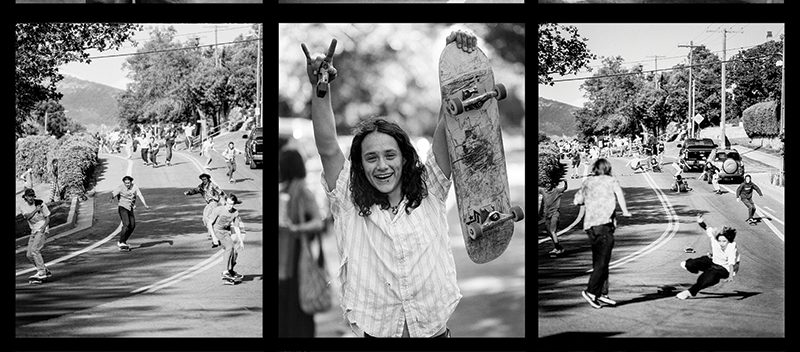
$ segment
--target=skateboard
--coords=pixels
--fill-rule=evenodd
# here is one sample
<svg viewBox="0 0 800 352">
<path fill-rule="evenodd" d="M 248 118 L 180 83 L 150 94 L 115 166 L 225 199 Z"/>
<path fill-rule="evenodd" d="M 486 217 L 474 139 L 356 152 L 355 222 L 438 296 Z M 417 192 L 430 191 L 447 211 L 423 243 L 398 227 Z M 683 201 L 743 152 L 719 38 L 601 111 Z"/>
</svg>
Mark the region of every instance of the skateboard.
<svg viewBox="0 0 800 352">
<path fill-rule="evenodd" d="M 478 48 L 470 54 L 458 48 L 455 43 L 449 43 L 442 52 L 439 61 L 439 76 L 441 96 L 445 115 L 448 149 L 452 165 L 452 171 L 462 233 L 468 255 L 473 262 L 483 264 L 495 259 L 505 251 L 513 234 L 514 222 L 524 219 L 524 212 L 520 206 L 511 207 L 505 157 L 502 140 L 497 102 L 507 96 L 506 88 L 501 84 L 495 85 L 492 68 L 486 55 Z"/>
<path fill-rule="evenodd" d="M 29 277 L 28 283 L 32 285 L 38 285 L 43 283 L 49 280 L 52 275 L 50 274 L 47 275 L 47 276 L 43 278 L 39 278 Z"/>
<path fill-rule="evenodd" d="M 127 246 L 129 247 L 118 247 L 118 250 L 121 252 L 130 252 L 132 250 L 131 247 Z"/>
<path fill-rule="evenodd" d="M 241 283 L 243 280 L 243 276 L 241 275 L 237 275 L 236 277 L 232 278 L 223 277 L 222 280 L 224 281 L 223 283 L 227 285 L 235 285 Z"/>
</svg>

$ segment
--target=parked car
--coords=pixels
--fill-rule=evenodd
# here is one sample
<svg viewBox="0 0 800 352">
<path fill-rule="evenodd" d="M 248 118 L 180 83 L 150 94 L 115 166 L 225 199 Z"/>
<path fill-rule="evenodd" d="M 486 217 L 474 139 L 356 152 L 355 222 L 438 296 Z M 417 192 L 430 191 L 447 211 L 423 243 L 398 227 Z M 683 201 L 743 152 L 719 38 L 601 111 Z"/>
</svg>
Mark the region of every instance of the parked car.
<svg viewBox="0 0 800 352">
<path fill-rule="evenodd" d="M 702 170 L 709 155 L 714 151 L 717 146 L 712 139 L 708 138 L 697 139 L 693 138 L 690 138 L 685 140 L 683 145 L 679 144 L 677 146 L 680 150 L 680 155 L 682 167 L 684 172 L 687 172 L 693 169 L 700 169 Z"/>
<path fill-rule="evenodd" d="M 720 180 L 729 179 L 733 179 L 739 182 L 743 182 L 745 171 L 744 164 L 738 150 L 727 148 L 717 148 L 708 156 L 707 161 L 710 162 L 719 169 L 718 173 Z"/>
<path fill-rule="evenodd" d="M 263 159 L 263 127 L 255 127 L 249 135 L 244 135 L 243 138 L 247 138 L 245 145 L 245 164 L 250 166 L 251 170 L 257 167 L 262 167 Z"/>
</svg>

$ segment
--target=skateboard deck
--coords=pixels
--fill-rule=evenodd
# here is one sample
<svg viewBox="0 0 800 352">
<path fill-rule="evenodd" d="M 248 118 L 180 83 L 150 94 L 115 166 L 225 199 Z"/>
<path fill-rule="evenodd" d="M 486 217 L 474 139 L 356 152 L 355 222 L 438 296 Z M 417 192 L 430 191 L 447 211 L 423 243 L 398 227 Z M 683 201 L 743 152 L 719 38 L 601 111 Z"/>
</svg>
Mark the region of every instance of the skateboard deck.
<svg viewBox="0 0 800 352">
<path fill-rule="evenodd" d="M 471 53 L 464 52 L 453 43 L 449 43 L 442 52 L 439 61 L 439 73 L 440 89 L 446 124 L 448 150 L 452 166 L 452 174 L 458 207 L 460 224 L 468 255 L 472 261 L 479 264 L 486 263 L 499 257 L 508 246 L 513 235 L 514 221 L 522 220 L 524 213 L 518 206 L 513 211 L 510 203 L 509 188 L 497 103 L 506 96 L 505 86 L 495 84 L 492 68 L 486 55 L 478 48 Z"/>
</svg>

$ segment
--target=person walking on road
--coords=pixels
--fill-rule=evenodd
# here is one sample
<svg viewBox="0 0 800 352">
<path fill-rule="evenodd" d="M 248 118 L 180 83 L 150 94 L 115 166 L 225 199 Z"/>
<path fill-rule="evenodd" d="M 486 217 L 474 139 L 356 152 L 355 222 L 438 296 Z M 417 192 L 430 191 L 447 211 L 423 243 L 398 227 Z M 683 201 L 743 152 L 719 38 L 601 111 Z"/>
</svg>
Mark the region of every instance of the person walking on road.
<svg viewBox="0 0 800 352">
<path fill-rule="evenodd" d="M 312 93 L 311 111 L 315 142 L 323 165 L 322 183 L 328 197 L 340 255 L 341 305 L 348 325 L 356 335 L 367 337 L 450 337 L 447 322 L 462 297 L 456 279 L 456 269 L 448 233 L 445 202 L 451 183 L 451 161 L 448 155 L 442 105 L 428 158 L 422 163 L 407 134 L 398 124 L 379 118 L 372 118 L 359 123 L 352 141 L 349 159 L 345 157 L 338 143 L 330 94 L 320 97 Z M 332 52 L 328 56 L 318 55 L 312 59 L 305 45 L 301 45 L 307 59 L 307 74 L 313 90 L 320 70 L 326 70 L 330 80 L 335 79 L 337 72 L 332 63 Z M 474 52 L 477 40 L 474 34 L 459 30 L 447 36 L 445 45 L 454 42 L 465 52 Z"/>
<path fill-rule="evenodd" d="M 22 215 L 28 223 L 31 231 L 28 242 L 27 252 L 26 257 L 33 263 L 36 268 L 37 272 L 28 279 L 32 280 L 41 280 L 53 275 L 45 265 L 41 252 L 45 242 L 46 238 L 49 233 L 49 220 L 50 212 L 43 200 L 37 199 L 33 189 L 26 189 L 22 197 L 26 201 L 19 206 L 17 211 L 17 215 Z"/>
<path fill-rule="evenodd" d="M 176 137 L 176 133 L 174 130 L 170 130 L 167 134 L 167 135 L 165 139 L 166 157 L 166 164 L 167 166 L 171 166 L 171 161 L 172 157 L 173 149 L 175 145 Z"/>
<path fill-rule="evenodd" d="M 559 244 L 557 236 L 557 226 L 560 213 L 559 210 L 562 196 L 568 187 L 567 180 L 561 180 L 555 184 L 549 183 L 544 186 L 546 187 L 538 187 L 538 193 L 543 197 L 543 210 L 547 231 L 553 241 L 554 247 L 549 253 L 551 257 L 554 257 L 564 253 L 564 248 Z M 563 187 L 559 186 L 563 183 Z"/>
<path fill-rule="evenodd" d="M 122 224 L 122 228 L 119 240 L 117 244 L 120 250 L 129 250 L 130 248 L 127 241 L 135 228 L 135 220 L 134 213 L 136 197 L 139 198 L 146 209 L 150 208 L 147 204 L 138 186 L 134 185 L 132 177 L 126 175 L 123 179 L 123 185 L 112 191 L 111 200 L 118 200 L 118 211 Z"/>
<path fill-rule="evenodd" d="M 737 246 L 735 242 L 736 230 L 729 227 L 723 227 L 722 229 L 711 227 L 706 225 L 702 216 L 698 216 L 697 221 L 700 226 L 709 238 L 712 250 L 711 257 L 707 256 L 689 259 L 680 263 L 682 268 L 696 275 L 700 271 L 704 272 L 698 278 L 696 283 L 689 289 L 678 293 L 676 297 L 683 300 L 697 295 L 699 291 L 717 284 L 723 279 L 730 281 L 735 276 L 738 271 L 740 259 Z"/>
<path fill-rule="evenodd" d="M 189 195 L 200 194 L 206 203 L 202 217 L 204 227 L 207 229 L 209 236 L 212 242 L 212 248 L 218 247 L 220 242 L 213 231 L 208 226 L 209 218 L 214 209 L 221 205 L 220 202 L 225 195 L 224 191 L 215 183 L 211 181 L 211 175 L 204 173 L 199 176 L 201 183 L 198 187 L 185 191 L 184 195 Z"/>
<path fill-rule="evenodd" d="M 236 166 L 235 157 L 236 154 L 244 155 L 244 152 L 240 150 L 235 148 L 234 143 L 232 141 L 228 143 L 228 147 L 222 152 L 222 155 L 225 160 L 228 170 L 226 174 L 229 178 L 229 183 L 236 183 L 233 175 L 236 170 Z"/>
<path fill-rule="evenodd" d="M 211 168 L 209 166 L 212 160 L 211 153 L 211 151 L 216 151 L 214 147 L 213 139 L 214 138 L 210 136 L 203 142 L 200 153 L 201 156 L 205 155 L 207 161 L 205 165 L 206 170 Z"/>
<path fill-rule="evenodd" d="M 139 145 L 141 152 L 141 157 L 144 165 L 146 166 L 150 164 L 149 161 L 149 139 L 145 134 L 141 134 L 139 138 Z"/>
<path fill-rule="evenodd" d="M 581 152 L 576 147 L 574 150 L 573 148 L 572 159 L 572 163 L 573 171 L 572 178 L 574 179 L 579 178 L 578 171 L 581 161 Z"/>
<path fill-rule="evenodd" d="M 740 201 L 748 208 L 748 217 L 746 220 L 746 222 L 754 226 L 757 222 L 754 218 L 756 207 L 752 200 L 752 194 L 754 190 L 761 196 L 763 197 L 762 191 L 760 189 L 756 184 L 751 182 L 751 175 L 745 175 L 744 182 L 738 187 L 736 192 L 737 198 L 737 202 Z"/>
<path fill-rule="evenodd" d="M 712 162 L 707 162 L 705 166 L 705 170 L 708 184 L 712 184 L 715 194 L 722 194 L 719 184 L 719 170 Z"/>
<path fill-rule="evenodd" d="M 187 123 L 187 125 L 183 127 L 185 140 L 186 149 L 190 152 L 193 150 L 191 140 L 195 127 L 192 123 Z"/>
<path fill-rule="evenodd" d="M 586 290 L 582 291 L 582 297 L 587 300 L 593 308 L 602 308 L 601 304 L 617 305 L 608 295 L 609 262 L 614 244 L 614 234 L 616 227 L 615 207 L 618 202 L 623 216 L 630 217 L 631 213 L 627 209 L 625 198 L 618 180 L 611 175 L 612 166 L 608 160 L 601 158 L 594 162 L 592 169 L 592 175 L 584 180 L 574 199 L 574 205 L 585 205 L 583 225 L 591 243 L 593 268 Z"/>
<path fill-rule="evenodd" d="M 321 236 L 324 229 L 324 222 L 320 214 L 319 207 L 305 180 L 306 176 L 305 162 L 298 150 L 288 149 L 279 152 L 279 197 L 285 197 L 285 201 L 279 203 L 279 251 L 279 337 L 315 337 L 314 315 L 305 312 L 301 309 L 298 274 L 300 257 L 303 248 L 302 241 L 312 242 L 317 236 Z"/>
<path fill-rule="evenodd" d="M 225 269 L 222 272 L 223 283 L 227 285 L 232 285 L 241 280 L 243 276 L 237 273 L 234 269 L 238 256 L 238 252 L 244 249 L 244 242 L 245 234 L 243 230 L 238 210 L 234 206 L 241 203 L 235 194 L 229 194 L 224 197 L 223 206 L 218 207 L 213 210 L 209 218 L 208 228 L 210 227 L 224 248 L 223 263 Z"/>
<path fill-rule="evenodd" d="M 157 159 L 157 155 L 159 151 L 159 142 L 157 141 L 155 136 L 151 136 L 150 138 L 149 145 L 149 149 L 150 161 L 152 164 L 154 168 L 158 166 Z"/>
</svg>

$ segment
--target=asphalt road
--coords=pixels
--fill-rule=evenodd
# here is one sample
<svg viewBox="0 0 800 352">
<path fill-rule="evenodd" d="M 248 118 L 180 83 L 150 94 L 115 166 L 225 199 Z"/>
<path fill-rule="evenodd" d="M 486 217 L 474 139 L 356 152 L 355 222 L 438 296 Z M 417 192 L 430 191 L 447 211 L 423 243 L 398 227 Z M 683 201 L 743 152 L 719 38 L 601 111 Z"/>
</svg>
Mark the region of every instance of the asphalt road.
<svg viewBox="0 0 800 352">
<path fill-rule="evenodd" d="M 60 261 L 48 266 L 55 276 L 42 285 L 29 285 L 27 279 L 31 266 L 24 253 L 16 255 L 16 337 L 261 337 L 263 317 L 262 216 L 262 185 L 261 170 L 250 170 L 237 155 L 236 184 L 228 183 L 221 155 L 215 153 L 210 174 L 223 190 L 237 194 L 243 203 L 238 206 L 248 235 L 236 269 L 245 278 L 240 285 L 224 286 L 219 276 L 224 267 L 218 249 L 211 249 L 201 219 L 204 203 L 199 195 L 184 196 L 182 192 L 199 184 L 200 164 L 205 162 L 205 158 L 179 151 L 173 158 L 173 165 L 154 168 L 143 165 L 138 154 L 134 153 L 130 166 L 135 184 L 140 187 L 150 209 L 139 204 L 135 210 L 136 228 L 128 242 L 133 250 L 119 253 L 116 244 L 118 236 L 114 234 L 120 224 L 116 203 L 109 201 L 111 190 L 121 184 L 121 178 L 128 173 L 129 162 L 120 154 L 101 154 L 101 177 L 97 185 L 93 227 L 47 244 L 42 251 L 45 262 Z M 218 149 L 232 139 L 243 150 L 244 140 L 238 132 L 215 140 Z M 163 163 L 165 155 L 162 149 L 158 161 Z"/>
<path fill-rule="evenodd" d="M 784 205 L 783 196 L 764 186 L 765 197 L 754 196 L 755 204 L 770 213 L 769 219 L 753 226 L 743 222 L 747 216 L 747 207 L 735 201 L 736 184 L 723 184 L 729 191 L 722 195 L 714 195 L 712 186 L 697 179 L 700 173 L 684 173 L 694 191 L 678 194 L 668 189 L 675 169 L 665 164 L 663 173 L 634 174 L 624 165 L 627 160 L 612 158 L 613 169 L 622 186 L 632 218 L 619 217 L 611 261 L 610 282 L 610 296 L 618 302 L 618 307 L 591 308 L 579 294 L 587 285 L 591 265 L 591 249 L 580 221 L 558 238 L 567 251 L 564 256 L 552 260 L 547 254 L 553 245 L 540 234 L 538 250 L 538 337 L 565 336 L 649 337 L 707 337 L 726 336 L 749 337 L 784 337 L 785 309 Z M 742 257 L 739 273 L 733 281 L 716 285 L 701 291 L 695 299 L 678 300 L 675 295 L 693 284 L 698 277 L 679 267 L 680 261 L 701 256 L 710 251 L 709 241 L 694 219 L 701 213 L 710 226 L 730 226 L 737 229 L 736 241 Z M 569 179 L 569 188 L 562 199 L 559 231 L 576 221 L 579 209 L 571 204 L 580 180 Z M 765 167 L 749 163 L 748 172 L 767 171 Z M 691 254 L 683 252 L 688 245 L 698 252 Z M 668 148 L 667 155 L 677 154 Z M 675 161 L 668 157 L 665 162 Z"/>
</svg>

